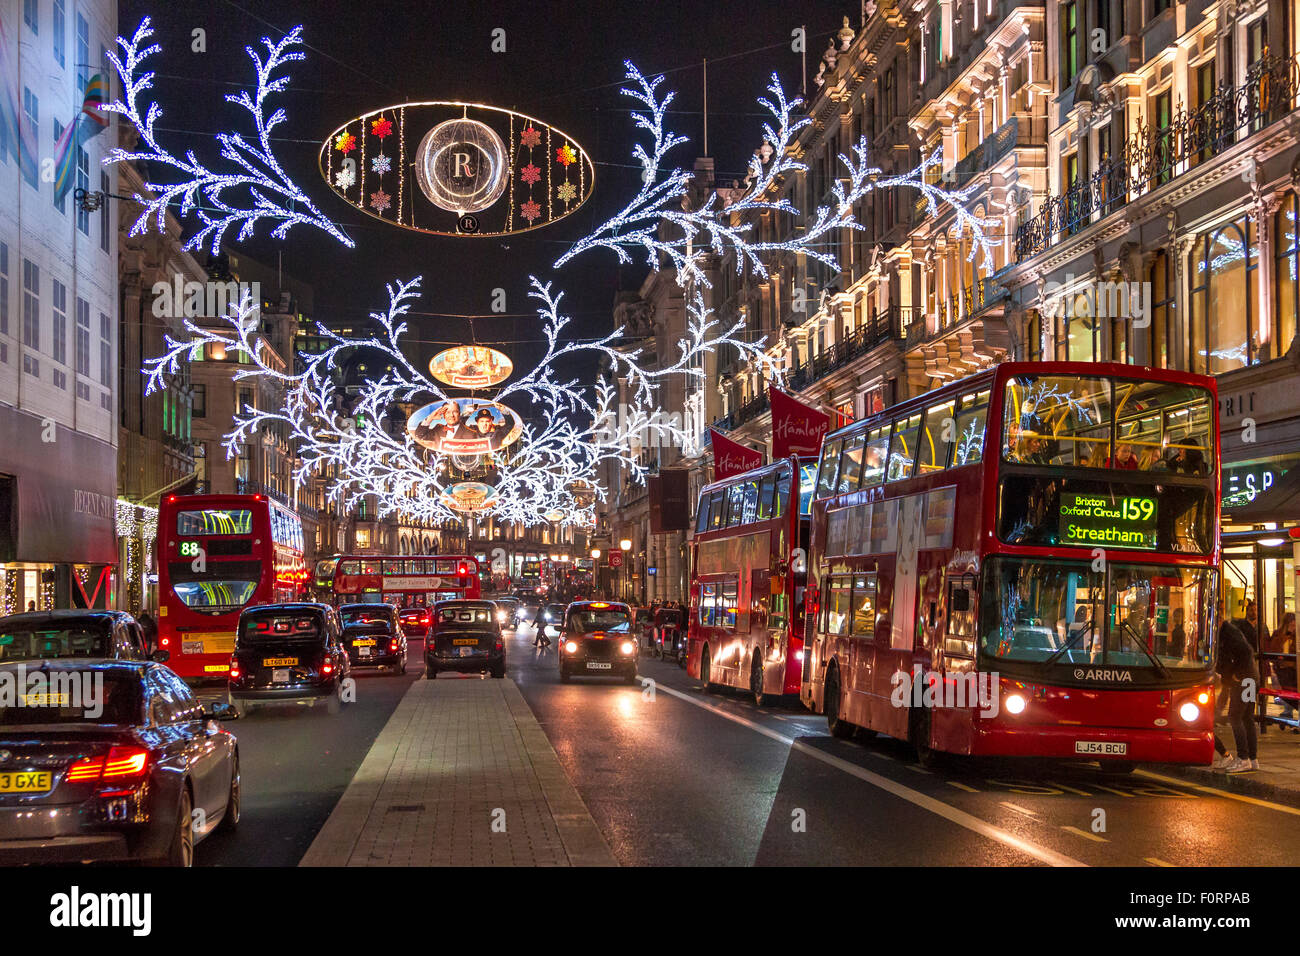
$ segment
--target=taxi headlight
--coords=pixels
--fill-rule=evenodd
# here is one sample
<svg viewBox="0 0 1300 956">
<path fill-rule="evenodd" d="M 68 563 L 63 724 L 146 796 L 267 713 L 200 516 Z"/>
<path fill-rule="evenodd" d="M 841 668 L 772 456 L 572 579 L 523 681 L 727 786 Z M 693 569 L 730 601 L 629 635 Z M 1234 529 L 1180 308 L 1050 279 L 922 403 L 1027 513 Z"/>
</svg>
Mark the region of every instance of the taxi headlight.
<svg viewBox="0 0 1300 956">
<path fill-rule="evenodd" d="M 634 652 L 635 648 L 634 644 L 630 641 L 624 641 L 621 646 L 621 652 L 625 655 L 630 655 Z"/>
<path fill-rule="evenodd" d="M 1023 712 L 1026 707 L 1026 702 L 1025 698 L 1017 694 L 1012 694 L 1005 699 L 1005 708 L 1007 712 L 1013 715 L 1017 715 Z"/>
<path fill-rule="evenodd" d="M 1188 701 L 1183 704 L 1179 710 L 1180 717 L 1187 723 L 1192 725 L 1199 717 L 1200 713 L 1200 709 L 1195 703 Z"/>
<path fill-rule="evenodd" d="M 570 654 L 575 653 L 578 649 L 578 645 L 573 641 L 568 641 L 565 645 L 565 651 Z"/>
</svg>

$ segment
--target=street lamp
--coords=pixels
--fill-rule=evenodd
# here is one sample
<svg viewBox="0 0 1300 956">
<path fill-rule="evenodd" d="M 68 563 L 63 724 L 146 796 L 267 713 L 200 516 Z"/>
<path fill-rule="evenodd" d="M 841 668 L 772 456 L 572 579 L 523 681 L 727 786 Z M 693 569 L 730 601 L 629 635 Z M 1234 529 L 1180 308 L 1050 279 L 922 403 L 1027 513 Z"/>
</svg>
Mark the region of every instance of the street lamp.
<svg viewBox="0 0 1300 956">
<path fill-rule="evenodd" d="M 598 548 L 594 548 L 590 552 L 591 559 L 598 560 L 601 556 L 602 551 Z"/>
<path fill-rule="evenodd" d="M 630 551 L 632 547 L 632 540 L 624 538 L 620 542 L 620 549 L 625 552 Z"/>
<path fill-rule="evenodd" d="M 631 582 L 631 573 L 628 561 L 627 553 L 631 551 L 632 543 L 630 539 L 625 538 L 620 541 L 620 549 L 624 554 L 624 558 L 622 564 L 622 575 L 624 584 L 623 593 L 624 598 L 630 600 Z"/>
</svg>

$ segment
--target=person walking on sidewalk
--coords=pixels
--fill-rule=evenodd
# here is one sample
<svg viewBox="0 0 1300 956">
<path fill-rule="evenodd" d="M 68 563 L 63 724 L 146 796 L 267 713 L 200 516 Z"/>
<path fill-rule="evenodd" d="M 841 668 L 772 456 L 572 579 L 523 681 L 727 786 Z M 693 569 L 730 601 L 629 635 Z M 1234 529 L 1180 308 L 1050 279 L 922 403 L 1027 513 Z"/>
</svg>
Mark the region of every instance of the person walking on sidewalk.
<svg viewBox="0 0 1300 956">
<path fill-rule="evenodd" d="M 1255 654 L 1247 638 L 1234 626 L 1222 618 L 1224 607 L 1220 600 L 1218 610 L 1222 624 L 1219 631 L 1219 655 L 1218 672 L 1221 676 L 1228 701 L 1228 717 L 1233 733 L 1237 756 L 1222 768 L 1229 774 L 1251 772 L 1259 769 L 1257 757 L 1257 733 L 1254 719 L 1259 677 Z"/>
</svg>

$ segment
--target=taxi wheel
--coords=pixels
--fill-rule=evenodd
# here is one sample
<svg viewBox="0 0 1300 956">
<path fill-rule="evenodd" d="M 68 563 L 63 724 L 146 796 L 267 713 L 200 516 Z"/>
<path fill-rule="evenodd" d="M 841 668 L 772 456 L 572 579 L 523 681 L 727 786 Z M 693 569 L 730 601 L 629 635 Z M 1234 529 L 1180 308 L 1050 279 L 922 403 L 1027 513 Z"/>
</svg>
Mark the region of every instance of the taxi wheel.
<svg viewBox="0 0 1300 956">
<path fill-rule="evenodd" d="M 231 780 L 225 814 L 218 825 L 218 832 L 230 832 L 236 829 L 239 822 L 241 811 L 241 800 L 239 759 L 237 753 L 232 757 Z"/>
<path fill-rule="evenodd" d="M 503 679 L 505 676 L 505 666 L 503 662 L 501 664 L 492 666 L 491 675 L 493 679 Z"/>
<path fill-rule="evenodd" d="M 638 681 L 637 671 L 633 670 L 625 676 L 625 682 L 630 685 L 635 685 Z"/>
<path fill-rule="evenodd" d="M 428 680 L 435 680 L 438 672 L 436 667 L 426 661 L 426 667 L 425 678 Z"/>
<path fill-rule="evenodd" d="M 341 712 L 342 704 L 340 693 L 338 687 L 326 700 L 326 710 L 328 715 L 335 716 Z"/>
<path fill-rule="evenodd" d="M 193 807 L 192 798 L 187 785 L 182 792 L 175 831 L 164 861 L 165 865 L 176 867 L 191 867 L 193 863 L 194 840 L 193 835 Z"/>
<path fill-rule="evenodd" d="M 230 702 L 238 718 L 246 717 L 250 711 L 249 705 L 245 702 L 237 699 L 231 698 Z"/>
<path fill-rule="evenodd" d="M 571 675 L 567 667 L 561 667 L 560 672 L 560 679 L 562 683 L 570 683 Z"/>
</svg>

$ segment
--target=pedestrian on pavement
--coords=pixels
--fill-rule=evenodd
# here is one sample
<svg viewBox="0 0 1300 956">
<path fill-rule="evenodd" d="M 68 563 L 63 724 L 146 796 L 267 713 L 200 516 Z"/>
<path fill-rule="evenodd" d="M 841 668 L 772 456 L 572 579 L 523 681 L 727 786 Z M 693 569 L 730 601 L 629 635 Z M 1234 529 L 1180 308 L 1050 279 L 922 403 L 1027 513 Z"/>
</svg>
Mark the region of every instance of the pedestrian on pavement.
<svg viewBox="0 0 1300 956">
<path fill-rule="evenodd" d="M 1259 682 L 1259 675 L 1255 655 L 1247 638 L 1232 624 L 1224 620 L 1219 631 L 1219 655 L 1218 672 L 1223 678 L 1225 694 L 1228 698 L 1228 717 L 1233 733 L 1237 757 L 1222 767 L 1229 774 L 1251 772 L 1259 769 L 1257 754 L 1257 731 L 1255 721 L 1255 703 Z M 1218 611 L 1221 616 L 1225 610 L 1221 599 L 1218 604 Z"/>
<path fill-rule="evenodd" d="M 158 632 L 157 624 L 152 615 L 146 610 L 141 613 L 137 619 L 141 629 L 145 644 L 146 653 L 152 654 L 157 644 Z"/>
<path fill-rule="evenodd" d="M 1271 665 L 1280 690 L 1297 691 L 1297 673 L 1294 656 L 1296 649 L 1296 615 L 1292 612 L 1288 612 L 1283 615 L 1282 623 L 1273 634 L 1267 648 L 1270 653 L 1281 655 L 1291 655 L 1293 659 L 1276 661 Z M 1295 719 L 1297 710 L 1290 700 L 1279 696 L 1278 701 L 1285 710 L 1284 716 L 1288 719 Z M 1300 733 L 1300 728 L 1295 728 L 1293 732 Z"/>
</svg>

